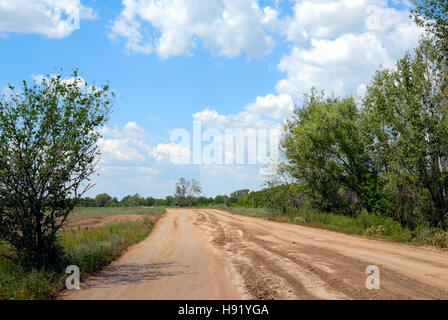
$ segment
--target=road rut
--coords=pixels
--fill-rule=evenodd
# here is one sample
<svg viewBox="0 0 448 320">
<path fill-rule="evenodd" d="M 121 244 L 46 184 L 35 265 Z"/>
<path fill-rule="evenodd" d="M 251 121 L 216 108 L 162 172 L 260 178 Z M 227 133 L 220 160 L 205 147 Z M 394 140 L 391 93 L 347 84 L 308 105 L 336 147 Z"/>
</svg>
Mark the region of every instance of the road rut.
<svg viewBox="0 0 448 320">
<path fill-rule="evenodd" d="M 371 239 L 302 226 L 274 222 L 250 217 L 235 215 L 220 210 L 202 209 L 168 209 L 149 237 L 129 249 L 117 260 L 98 274 L 82 282 L 80 290 L 66 290 L 60 297 L 64 299 L 253 299 L 448 299 L 448 253 L 435 248 L 426 248 Z M 374 264 L 380 268 L 380 290 L 367 290 L 365 284 L 367 278 L 366 267 Z"/>
</svg>

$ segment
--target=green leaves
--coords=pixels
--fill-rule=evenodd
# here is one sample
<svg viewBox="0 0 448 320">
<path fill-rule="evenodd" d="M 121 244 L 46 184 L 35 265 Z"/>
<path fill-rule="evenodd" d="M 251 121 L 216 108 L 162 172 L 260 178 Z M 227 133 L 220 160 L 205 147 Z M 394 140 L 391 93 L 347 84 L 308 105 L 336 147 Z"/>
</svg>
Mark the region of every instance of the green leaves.
<svg viewBox="0 0 448 320">
<path fill-rule="evenodd" d="M 71 78 L 65 79 L 58 75 L 48 75 L 37 80 L 31 86 L 24 80 L 22 93 L 12 92 L 11 97 L 0 99 L 0 178 L 0 238 L 9 242 L 24 255 L 23 261 L 28 260 L 33 267 L 45 265 L 46 250 L 59 250 L 55 247 L 56 233 L 74 206 L 74 199 L 78 199 L 91 185 L 82 183 L 94 172 L 97 159 L 96 142 L 99 136 L 98 130 L 108 118 L 114 95 L 108 92 L 107 86 L 97 89 L 88 86 L 75 70 Z"/>
<path fill-rule="evenodd" d="M 306 186 L 306 193 L 315 206 L 325 211 L 334 211 L 346 214 L 354 214 L 364 208 L 369 212 L 391 216 L 403 224 L 413 227 L 426 221 L 436 227 L 448 227 L 448 68 L 443 57 L 443 50 L 431 39 L 423 39 L 415 50 L 399 60 L 394 68 L 377 71 L 361 102 L 357 104 L 352 97 L 340 98 L 328 96 L 313 89 L 305 99 L 302 108 L 296 109 L 292 118 L 285 124 L 282 145 L 288 171 L 299 185 Z"/>
<path fill-rule="evenodd" d="M 372 177 L 376 176 L 370 157 L 366 150 L 368 142 L 366 137 L 361 129 L 360 113 L 356 104 L 352 97 L 343 98 L 327 97 L 313 90 L 306 99 L 302 108 L 296 110 L 294 118 L 286 124 L 282 145 L 285 155 L 288 160 L 290 170 L 293 176 L 307 184 L 310 188 L 310 193 L 322 210 L 339 210 L 350 213 L 350 204 L 356 204 L 357 200 L 345 202 L 343 194 L 347 190 L 355 193 L 357 198 L 363 201 L 364 194 L 361 189 L 363 179 L 368 175 Z"/>
<path fill-rule="evenodd" d="M 376 142 L 372 147 L 372 151 L 376 164 L 386 176 L 402 176 L 402 178 L 389 180 L 388 184 L 401 181 L 400 192 L 392 192 L 396 196 L 394 203 L 413 202 L 414 207 L 423 211 L 423 207 L 434 207 L 426 214 L 429 218 L 431 224 L 436 225 L 441 221 L 448 207 L 447 186 L 445 177 L 448 169 L 446 161 L 448 156 L 448 122 L 447 118 L 448 100 L 445 94 L 447 87 L 447 67 L 438 58 L 441 52 L 429 39 L 421 40 L 420 46 L 412 54 L 408 54 L 398 61 L 396 70 L 384 70 L 377 73 L 367 91 L 364 101 L 367 121 L 372 124 L 371 133 Z M 410 214 L 403 211 L 402 215 Z M 402 181 L 407 181 L 403 186 Z"/>
<path fill-rule="evenodd" d="M 425 28 L 428 34 L 434 38 L 442 54 L 441 55 L 445 61 L 445 64 L 448 59 L 448 2 L 445 0 L 413 0 L 414 8 L 412 11 L 412 15 L 417 25 Z"/>
<path fill-rule="evenodd" d="M 185 178 L 181 177 L 176 183 L 174 198 L 176 205 L 183 207 L 189 205 L 191 205 L 191 201 L 194 196 L 201 193 L 202 189 L 199 182 L 194 179 L 190 180 L 186 180 Z"/>
</svg>

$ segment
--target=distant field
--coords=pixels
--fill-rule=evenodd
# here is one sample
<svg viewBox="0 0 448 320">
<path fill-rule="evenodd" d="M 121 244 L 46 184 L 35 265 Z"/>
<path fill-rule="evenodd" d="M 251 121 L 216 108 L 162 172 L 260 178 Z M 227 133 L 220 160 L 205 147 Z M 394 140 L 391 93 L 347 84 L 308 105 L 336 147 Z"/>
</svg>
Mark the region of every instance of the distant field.
<svg viewBox="0 0 448 320">
<path fill-rule="evenodd" d="M 165 207 L 152 207 L 140 206 L 138 207 L 79 207 L 75 208 L 73 212 L 70 215 L 70 217 L 86 216 L 91 215 L 152 215 L 159 215 L 165 211 Z"/>
<path fill-rule="evenodd" d="M 151 220 L 157 219 L 162 214 L 166 211 L 164 207 L 86 207 L 88 208 L 80 207 L 74 210 L 70 215 L 64 228 L 65 230 L 82 229 L 87 229 L 103 227 L 106 223 L 111 223 L 127 221 L 132 221 L 134 222 L 143 220 L 145 218 Z"/>
</svg>

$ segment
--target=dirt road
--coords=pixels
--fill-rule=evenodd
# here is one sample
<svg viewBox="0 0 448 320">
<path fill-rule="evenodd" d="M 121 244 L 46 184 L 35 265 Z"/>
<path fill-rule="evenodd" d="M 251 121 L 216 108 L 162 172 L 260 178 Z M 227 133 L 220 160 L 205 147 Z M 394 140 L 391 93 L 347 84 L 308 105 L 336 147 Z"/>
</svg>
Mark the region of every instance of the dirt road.
<svg viewBox="0 0 448 320">
<path fill-rule="evenodd" d="M 81 290 L 65 291 L 61 298 L 68 299 L 448 299 L 448 253 L 434 248 L 420 248 L 408 245 L 391 243 L 306 227 L 279 223 L 212 210 L 169 209 L 148 238 L 131 248 L 120 258 L 99 274 L 81 283 Z M 367 290 L 365 284 L 367 277 L 366 268 L 371 264 L 380 268 L 380 290 Z"/>
</svg>

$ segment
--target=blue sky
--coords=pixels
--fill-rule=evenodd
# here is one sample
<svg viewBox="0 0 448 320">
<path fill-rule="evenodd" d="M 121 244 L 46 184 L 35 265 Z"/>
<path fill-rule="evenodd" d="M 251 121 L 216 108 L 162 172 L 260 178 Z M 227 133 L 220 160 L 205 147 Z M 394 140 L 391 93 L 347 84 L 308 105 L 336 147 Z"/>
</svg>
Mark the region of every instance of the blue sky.
<svg viewBox="0 0 448 320">
<path fill-rule="evenodd" d="M 261 164 L 222 165 L 218 164 L 178 165 L 169 160 L 172 153 L 182 152 L 169 137 L 173 129 L 180 128 L 192 131 L 193 120 L 200 120 L 204 129 L 244 129 L 277 128 L 290 111 L 292 104 L 300 105 L 303 94 L 313 86 L 338 94 L 362 94 L 373 72 L 381 66 L 390 66 L 406 51 L 416 46 L 421 31 L 408 19 L 408 2 L 368 0 L 321 0 L 317 1 L 269 0 L 129 0 L 125 1 L 45 0 L 0 1 L 0 89 L 10 83 L 18 86 L 23 79 L 32 81 L 32 76 L 63 71 L 68 76 L 75 67 L 88 83 L 109 83 L 118 96 L 112 116 L 99 144 L 104 156 L 91 195 L 106 192 L 119 197 L 137 192 L 145 196 L 163 197 L 172 193 L 175 181 L 182 176 L 199 180 L 207 196 L 228 193 L 241 188 L 259 189 L 262 183 Z M 69 15 L 76 18 L 67 22 Z"/>
</svg>

